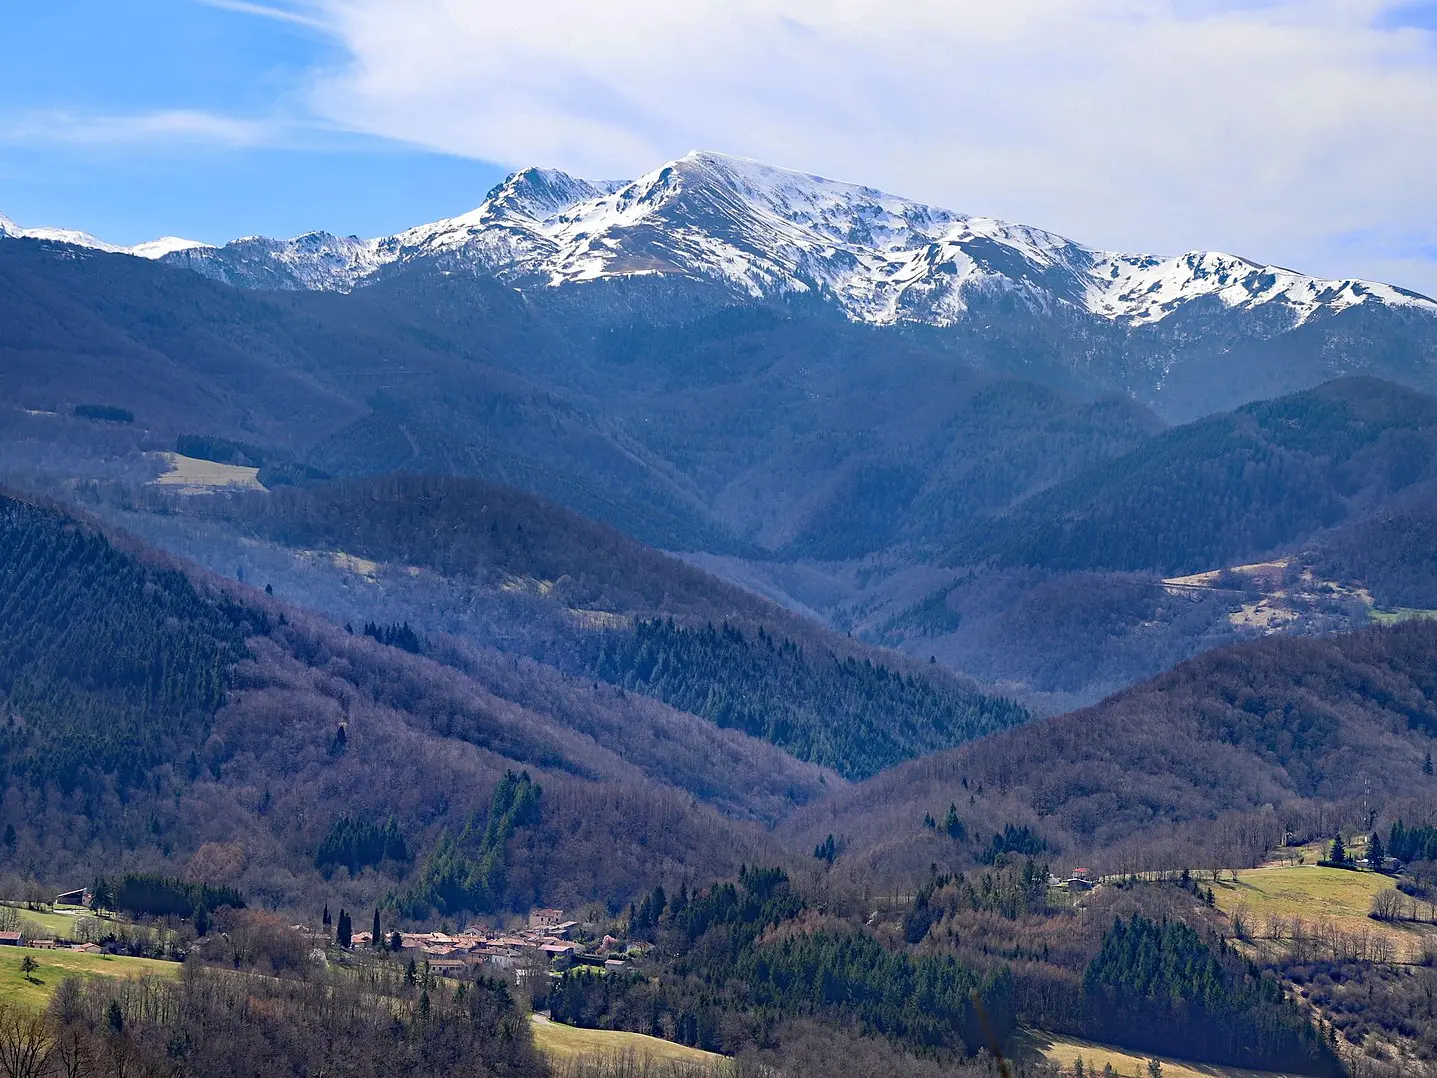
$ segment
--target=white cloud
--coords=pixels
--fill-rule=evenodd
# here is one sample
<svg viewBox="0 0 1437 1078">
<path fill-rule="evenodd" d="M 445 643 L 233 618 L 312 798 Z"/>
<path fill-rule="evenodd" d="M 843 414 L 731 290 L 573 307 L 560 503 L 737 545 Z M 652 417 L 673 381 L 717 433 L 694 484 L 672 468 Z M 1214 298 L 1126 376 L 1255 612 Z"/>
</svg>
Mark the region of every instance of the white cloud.
<svg viewBox="0 0 1437 1078">
<path fill-rule="evenodd" d="M 318 76 L 312 101 L 323 117 L 357 130 L 510 165 L 547 164 L 590 176 L 629 177 L 693 148 L 718 149 L 877 186 L 959 209 L 1042 225 L 1103 246 L 1168 251 L 1211 246 L 1332 275 L 1411 268 L 1400 282 L 1437 292 L 1437 265 L 1398 250 L 1437 245 L 1437 121 L 1437 44 L 1390 0 L 671 0 L 524 0 L 307 0 L 306 16 L 325 24 L 348 52 L 348 64 Z"/>
<path fill-rule="evenodd" d="M 196 142 L 234 147 L 248 147 L 272 143 L 277 127 L 267 121 L 230 117 L 201 111 L 175 109 L 117 115 L 94 115 L 61 110 L 32 110 L 0 115 L 0 143 L 34 145 L 110 146 L 132 144 L 149 145 L 178 142 Z"/>
</svg>

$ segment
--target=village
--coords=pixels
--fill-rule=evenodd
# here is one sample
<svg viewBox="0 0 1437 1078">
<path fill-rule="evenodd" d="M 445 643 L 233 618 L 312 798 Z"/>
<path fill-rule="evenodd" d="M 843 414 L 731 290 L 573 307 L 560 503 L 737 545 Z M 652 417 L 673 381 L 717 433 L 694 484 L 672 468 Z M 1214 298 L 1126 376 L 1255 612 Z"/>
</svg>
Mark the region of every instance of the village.
<svg viewBox="0 0 1437 1078">
<path fill-rule="evenodd" d="M 387 949 L 423 962 L 434 974 L 460 974 L 483 966 L 492 971 L 512 971 L 521 977 L 533 971 L 563 971 L 579 964 L 609 971 L 627 969 L 631 957 L 646 944 L 630 944 L 606 934 L 597 944 L 577 939 L 580 922 L 566 919 L 562 909 L 538 908 L 530 911 L 526 927 L 499 931 L 476 923 L 458 932 L 392 932 L 380 941 Z M 349 943 L 355 949 L 376 946 L 372 932 L 354 932 Z M 313 931 L 297 925 L 300 931 Z"/>
<path fill-rule="evenodd" d="M 631 943 L 607 934 L 595 940 L 559 908 L 535 908 L 528 913 L 526 923 L 500 928 L 474 923 L 459 931 L 383 931 L 377 944 L 371 931 L 352 932 L 347 940 L 330 924 L 327 909 L 323 928 L 294 923 L 291 930 L 310 941 L 317 958 L 323 958 L 336 945 L 347 951 L 376 950 L 413 960 L 434 975 L 460 976 L 473 973 L 508 974 L 523 982 L 530 976 L 561 973 L 578 965 L 608 972 L 629 968 L 630 962 L 651 945 L 641 942 Z M 68 951 L 91 955 L 130 953 L 116 938 L 117 931 L 130 924 L 127 917 L 111 912 L 102 916 L 93 909 L 89 889 L 77 889 L 44 901 L 0 905 L 0 948 Z M 169 951 L 163 948 L 155 957 L 169 957 Z"/>
</svg>

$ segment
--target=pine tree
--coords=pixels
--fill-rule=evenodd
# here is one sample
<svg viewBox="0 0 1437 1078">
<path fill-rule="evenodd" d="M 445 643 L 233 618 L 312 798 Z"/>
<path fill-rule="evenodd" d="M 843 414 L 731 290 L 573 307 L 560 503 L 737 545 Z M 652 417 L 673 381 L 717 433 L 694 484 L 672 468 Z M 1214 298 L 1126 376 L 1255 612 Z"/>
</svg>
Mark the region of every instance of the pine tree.
<svg viewBox="0 0 1437 1078">
<path fill-rule="evenodd" d="M 1424 774 L 1429 776 L 1434 774 L 1434 769 L 1432 755 L 1429 750 L 1425 756 L 1422 770 Z"/>
<path fill-rule="evenodd" d="M 1369 865 L 1376 871 L 1381 871 L 1384 866 L 1386 854 L 1383 844 L 1379 835 L 1375 832 L 1370 836 L 1367 857 Z"/>
<path fill-rule="evenodd" d="M 943 824 L 943 830 L 952 839 L 960 842 L 966 840 L 966 827 L 960 818 L 955 804 L 950 803 Z"/>
<path fill-rule="evenodd" d="M 7 848 L 13 850 L 17 843 L 17 834 L 15 829 L 13 823 L 7 823 L 4 834 L 4 843 Z"/>
<path fill-rule="evenodd" d="M 1332 864 L 1343 865 L 1347 863 L 1347 854 L 1339 833 L 1334 839 L 1331 846 L 1328 859 Z"/>
</svg>

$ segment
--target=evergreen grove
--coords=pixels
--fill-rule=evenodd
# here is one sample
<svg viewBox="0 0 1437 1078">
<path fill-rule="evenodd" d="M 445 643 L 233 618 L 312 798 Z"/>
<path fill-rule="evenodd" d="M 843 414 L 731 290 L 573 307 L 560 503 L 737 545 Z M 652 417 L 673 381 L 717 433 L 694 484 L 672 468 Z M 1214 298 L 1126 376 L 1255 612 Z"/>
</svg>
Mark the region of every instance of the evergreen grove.
<svg viewBox="0 0 1437 1078">
<path fill-rule="evenodd" d="M 959 744 L 1027 721 L 1032 716 L 1017 703 L 895 671 L 867 660 L 808 654 L 790 639 L 777 639 L 761 627 L 751 639 L 732 625 L 687 629 L 666 618 L 639 622 L 632 633 L 603 633 L 593 651 L 589 672 L 613 684 L 662 699 L 669 705 L 769 741 L 802 759 L 831 767 L 850 779 L 862 779 L 906 759 Z"/>
</svg>

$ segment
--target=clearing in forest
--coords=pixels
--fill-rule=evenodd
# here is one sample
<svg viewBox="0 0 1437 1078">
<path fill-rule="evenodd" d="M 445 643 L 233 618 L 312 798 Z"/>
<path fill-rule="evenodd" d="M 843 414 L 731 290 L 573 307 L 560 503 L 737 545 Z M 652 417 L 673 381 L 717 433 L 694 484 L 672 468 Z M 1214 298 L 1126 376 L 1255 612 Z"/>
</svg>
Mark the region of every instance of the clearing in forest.
<svg viewBox="0 0 1437 1078">
<path fill-rule="evenodd" d="M 22 922 L 43 928 L 50 938 L 67 942 L 76 939 L 75 922 L 80 918 L 89 918 L 112 925 L 120 923 L 120 919 L 110 914 L 98 914 L 86 907 L 53 907 L 47 910 L 33 910 L 21 905 L 9 903 L 0 903 L 16 910 Z"/>
<path fill-rule="evenodd" d="M 1236 884 L 1226 878 L 1212 885 L 1216 905 L 1230 919 L 1240 917 L 1248 934 L 1255 940 L 1276 943 L 1290 939 L 1294 926 L 1300 919 L 1306 932 L 1322 932 L 1329 927 L 1351 938 L 1378 937 L 1391 943 L 1393 961 L 1408 962 L 1419 960 L 1427 947 L 1437 942 L 1437 926 L 1424 923 L 1376 921 L 1369 917 L 1374 896 L 1395 887 L 1396 879 L 1379 873 L 1308 865 L 1291 865 L 1238 871 Z"/>
<path fill-rule="evenodd" d="M 1111 1065 L 1119 1078 L 1147 1078 L 1149 1055 L 1066 1036 L 1036 1031 L 1024 1031 L 1017 1044 L 1017 1051 L 1038 1054 L 1071 1073 L 1076 1059 L 1082 1058 L 1085 1073 L 1101 1076 L 1105 1065 Z M 1296 1078 L 1296 1076 L 1224 1066 L 1182 1061 L 1159 1055 L 1163 1078 Z"/>
<path fill-rule="evenodd" d="M 725 1057 L 665 1040 L 636 1033 L 580 1028 L 552 1021 L 536 1013 L 532 1018 L 534 1043 L 547 1058 L 558 1063 L 583 1057 L 594 1058 L 631 1057 L 637 1060 L 647 1059 L 654 1063 L 696 1064 L 716 1068 L 727 1061 Z"/>
<path fill-rule="evenodd" d="M 186 456 L 173 452 L 165 452 L 161 454 L 171 469 L 153 481 L 155 485 L 177 487 L 180 494 L 199 494 L 222 489 L 263 491 L 267 489 L 258 481 L 259 468 L 219 463 Z"/>
<path fill-rule="evenodd" d="M 22 947 L 0 947 L 0 1001 L 38 1009 L 44 1007 L 59 984 L 68 976 L 93 976 L 135 978 L 151 975 L 170 979 L 178 977 L 182 966 L 178 963 L 148 959 Z M 26 956 L 34 959 L 38 967 L 27 977 L 21 968 Z"/>
</svg>

